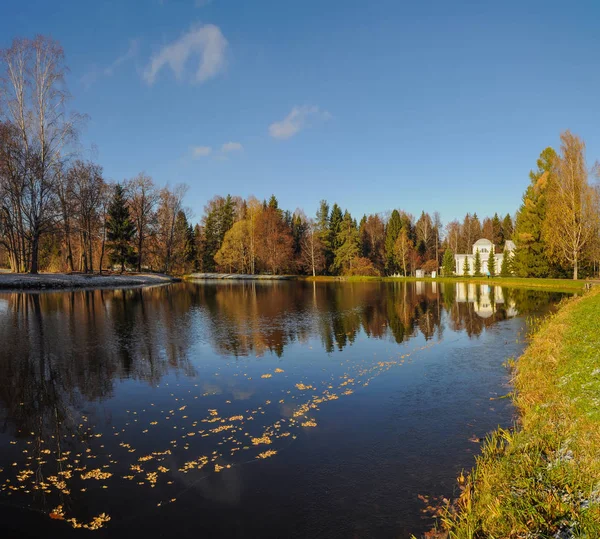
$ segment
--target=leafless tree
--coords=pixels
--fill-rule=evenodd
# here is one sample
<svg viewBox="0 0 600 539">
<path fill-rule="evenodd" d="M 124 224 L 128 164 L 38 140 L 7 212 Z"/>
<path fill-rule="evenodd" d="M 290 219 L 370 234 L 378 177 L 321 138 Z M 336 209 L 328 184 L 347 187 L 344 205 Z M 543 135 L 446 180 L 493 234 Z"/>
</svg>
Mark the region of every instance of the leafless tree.
<svg viewBox="0 0 600 539">
<path fill-rule="evenodd" d="M 181 184 L 170 190 L 168 187 L 163 188 L 160 192 L 157 214 L 157 233 L 158 249 L 161 256 L 161 261 L 164 272 L 168 273 L 171 268 L 175 238 L 177 214 L 183 210 L 183 200 L 188 188 L 185 184 Z"/>
<path fill-rule="evenodd" d="M 2 102 L 0 109 L 4 114 L 4 119 L 15 127 L 21 150 L 18 168 L 23 184 L 20 203 L 26 240 L 30 242 L 29 272 L 38 273 L 40 237 L 51 229 L 60 215 L 60 209 L 56 199 L 56 186 L 68 154 L 69 145 L 76 140 L 77 126 L 80 116 L 66 114 L 66 104 L 70 96 L 65 85 L 64 76 L 67 70 L 64 64 L 64 53 L 58 42 L 43 36 L 38 36 L 33 39 L 15 39 L 10 48 L 0 51 L 0 57 L 5 73 L 1 92 Z"/>
<path fill-rule="evenodd" d="M 320 272 L 325 268 L 326 263 L 324 253 L 323 245 L 321 241 L 317 224 L 312 219 L 307 221 L 307 226 L 306 231 L 301 241 L 301 256 L 303 266 L 316 277 L 317 271 Z"/>
<path fill-rule="evenodd" d="M 143 173 L 140 174 L 126 183 L 126 189 L 128 194 L 130 210 L 132 218 L 136 226 L 137 242 L 137 268 L 138 272 L 142 272 L 143 259 L 145 252 L 145 241 L 152 231 L 156 218 L 156 206 L 160 198 L 160 194 L 157 190 L 151 177 L 147 176 Z"/>
<path fill-rule="evenodd" d="M 69 171 L 69 176 L 71 176 L 72 194 L 76 215 L 81 244 L 80 254 L 81 260 L 81 270 L 85 272 L 93 272 L 94 265 L 93 263 L 94 241 L 102 227 L 99 217 L 104 189 L 104 181 L 102 177 L 102 169 L 99 165 L 89 162 L 78 161 L 73 164 Z"/>
</svg>

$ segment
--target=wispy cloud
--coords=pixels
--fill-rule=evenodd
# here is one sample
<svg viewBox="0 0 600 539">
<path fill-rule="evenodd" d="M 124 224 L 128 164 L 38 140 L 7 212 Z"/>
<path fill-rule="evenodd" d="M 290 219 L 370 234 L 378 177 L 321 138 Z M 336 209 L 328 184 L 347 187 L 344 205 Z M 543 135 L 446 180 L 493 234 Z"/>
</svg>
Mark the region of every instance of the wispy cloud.
<svg viewBox="0 0 600 539">
<path fill-rule="evenodd" d="M 226 62 L 226 54 L 228 43 L 218 26 L 211 24 L 193 26 L 191 30 L 184 34 L 180 38 L 165 46 L 152 57 L 143 74 L 144 78 L 148 84 L 153 84 L 159 72 L 166 66 L 170 67 L 177 79 L 181 80 L 184 76 L 185 68 L 189 59 L 195 56 L 199 57 L 198 67 L 190 80 L 200 84 L 217 75 L 224 70 Z"/>
<path fill-rule="evenodd" d="M 327 121 L 332 116 L 326 111 L 321 110 L 318 106 L 312 105 L 305 105 L 303 106 L 294 106 L 290 112 L 283 120 L 272 123 L 269 127 L 269 133 L 273 138 L 282 139 L 288 139 L 295 135 L 304 128 L 310 126 L 313 121 Z"/>
<path fill-rule="evenodd" d="M 227 153 L 241 151 L 243 150 L 243 147 L 241 143 L 237 142 L 227 142 L 222 145 L 221 150 L 222 153 Z"/>
<path fill-rule="evenodd" d="M 134 59 L 138 55 L 140 42 L 138 39 L 131 39 L 130 41 L 128 50 L 123 54 L 118 57 L 109 65 L 103 68 L 95 66 L 82 76 L 80 80 L 85 87 L 89 87 L 102 77 L 111 77 L 119 67 L 129 61 Z"/>
<path fill-rule="evenodd" d="M 209 156 L 212 152 L 212 148 L 209 146 L 196 146 L 192 148 L 192 154 L 193 158 L 197 159 L 197 158 Z"/>
<path fill-rule="evenodd" d="M 131 39 L 129 47 L 127 52 L 120 56 L 111 64 L 103 70 L 105 76 L 111 76 L 118 67 L 130 60 L 134 59 L 137 55 L 139 51 L 139 39 Z"/>
<path fill-rule="evenodd" d="M 214 153 L 214 158 L 221 160 L 227 159 L 228 154 L 240 152 L 244 149 L 242 144 L 238 142 L 230 142 L 223 143 L 220 148 L 213 150 L 212 146 L 195 146 L 191 148 L 191 154 L 193 159 L 197 159 L 207 157 Z"/>
</svg>

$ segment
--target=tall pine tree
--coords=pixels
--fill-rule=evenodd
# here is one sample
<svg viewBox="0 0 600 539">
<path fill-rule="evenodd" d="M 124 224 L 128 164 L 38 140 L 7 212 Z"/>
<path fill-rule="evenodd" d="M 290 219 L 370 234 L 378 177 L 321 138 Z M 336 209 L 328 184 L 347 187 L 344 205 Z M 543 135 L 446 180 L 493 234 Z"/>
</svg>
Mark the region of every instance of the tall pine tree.
<svg viewBox="0 0 600 539">
<path fill-rule="evenodd" d="M 385 248 L 386 257 L 385 268 L 388 275 L 396 273 L 398 269 L 394 254 L 394 247 L 402 226 L 402 220 L 400 214 L 397 210 L 393 210 L 386 227 Z"/>
<path fill-rule="evenodd" d="M 477 277 L 481 277 L 482 275 L 481 269 L 482 269 L 481 255 L 480 254 L 479 249 L 476 249 L 476 251 L 474 259 L 474 276 Z"/>
<path fill-rule="evenodd" d="M 454 275 L 454 255 L 451 249 L 447 248 L 444 253 L 443 258 L 442 267 L 443 277 L 449 277 Z"/>
<path fill-rule="evenodd" d="M 495 277 L 496 275 L 496 266 L 495 253 L 495 249 L 493 245 L 492 245 L 489 256 L 488 261 L 488 272 L 490 277 Z"/>
<path fill-rule="evenodd" d="M 509 252 L 505 249 L 503 253 L 501 266 L 501 270 L 500 275 L 503 277 L 508 277 L 512 275 L 512 258 Z"/>
<path fill-rule="evenodd" d="M 523 197 L 523 202 L 517 214 L 514 237 L 517 248 L 513 259 L 513 268 L 518 277 L 548 277 L 550 270 L 550 266 L 546 252 L 546 246 L 543 237 L 543 226 L 546 216 L 546 196 L 548 184 L 551 179 L 551 173 L 556 156 L 556 152 L 551 148 L 546 148 L 541 154 L 537 162 L 538 170 L 530 172 L 530 183 Z"/>
<path fill-rule="evenodd" d="M 108 209 L 106 227 L 110 262 L 121 266 L 121 273 L 124 272 L 126 264 L 133 264 L 135 261 L 135 252 L 132 246 L 132 242 L 135 234 L 135 226 L 131 218 L 125 195 L 124 189 L 120 184 L 116 184 L 114 194 Z"/>
<path fill-rule="evenodd" d="M 328 236 L 330 251 L 330 256 L 332 259 L 330 266 L 331 273 L 336 273 L 338 267 L 335 263 L 335 257 L 338 249 L 344 240 L 343 239 L 340 234 L 342 227 L 343 215 L 340 207 L 335 202 L 330 213 L 328 232 Z"/>
<path fill-rule="evenodd" d="M 215 199 L 209 204 L 206 215 L 204 225 L 204 239 L 203 266 L 205 272 L 214 272 L 216 267 L 214 257 L 221 247 L 226 233 L 230 230 L 234 223 L 236 206 L 230 194 L 225 198 L 219 197 Z"/>
<path fill-rule="evenodd" d="M 359 256 L 359 234 L 356 225 L 348 211 L 345 211 L 338 236 L 339 244 L 335 252 L 334 269 L 341 273 L 346 273 L 351 269 L 353 264 Z"/>
<path fill-rule="evenodd" d="M 470 271 L 469 260 L 467 256 L 465 256 L 463 266 L 463 274 L 466 275 L 470 275 Z"/>
<path fill-rule="evenodd" d="M 329 234 L 329 205 L 326 200 L 321 200 L 316 216 L 316 234 L 323 247 L 323 255 L 325 259 L 325 264 L 326 272 L 333 262 L 333 257 Z"/>
</svg>

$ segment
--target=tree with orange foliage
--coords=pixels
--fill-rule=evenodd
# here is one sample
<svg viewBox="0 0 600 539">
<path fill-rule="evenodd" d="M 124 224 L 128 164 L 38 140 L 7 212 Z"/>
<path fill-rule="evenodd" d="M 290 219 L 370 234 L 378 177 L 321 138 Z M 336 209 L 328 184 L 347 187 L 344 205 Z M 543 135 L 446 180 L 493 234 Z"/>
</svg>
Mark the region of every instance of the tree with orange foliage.
<svg viewBox="0 0 600 539">
<path fill-rule="evenodd" d="M 257 232 L 256 235 L 257 243 L 256 248 L 257 256 L 263 267 L 268 271 L 274 274 L 282 273 L 293 268 L 293 240 L 289 229 L 283 220 L 280 211 L 276 208 L 269 206 L 263 210 L 257 219 L 256 228 Z"/>
</svg>

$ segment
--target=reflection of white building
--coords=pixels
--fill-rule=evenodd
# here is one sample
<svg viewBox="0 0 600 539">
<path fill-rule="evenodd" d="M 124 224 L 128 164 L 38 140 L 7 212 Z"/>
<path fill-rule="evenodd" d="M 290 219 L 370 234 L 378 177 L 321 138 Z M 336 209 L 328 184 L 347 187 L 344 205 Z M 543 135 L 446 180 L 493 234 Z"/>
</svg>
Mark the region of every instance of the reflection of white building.
<svg viewBox="0 0 600 539">
<path fill-rule="evenodd" d="M 470 283 L 456 283 L 456 303 L 463 303 L 469 302 L 474 304 L 474 312 L 482 318 L 490 318 L 497 310 L 500 304 L 505 311 L 508 318 L 513 317 L 518 314 L 513 301 L 505 305 L 505 299 L 503 295 L 502 288 L 499 286 L 479 285 Z"/>
<path fill-rule="evenodd" d="M 466 258 L 469 268 L 468 275 L 474 275 L 475 258 L 477 251 L 479 251 L 481 262 L 481 273 L 485 276 L 488 272 L 489 264 L 491 264 L 490 256 L 493 250 L 494 254 L 493 261 L 494 261 L 495 275 L 500 273 L 503 254 L 497 252 L 494 245 L 490 240 L 482 238 L 475 242 L 472 247 L 472 254 L 455 254 L 455 271 L 456 275 L 464 275 L 465 263 Z M 511 257 L 516 245 L 509 240 L 505 242 L 504 250 L 508 251 Z"/>
</svg>

